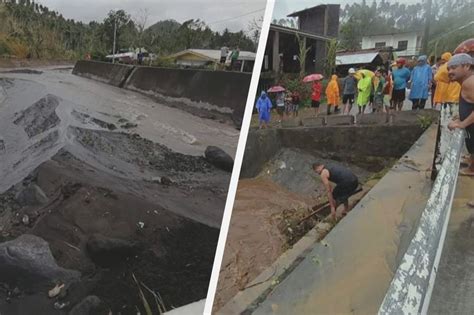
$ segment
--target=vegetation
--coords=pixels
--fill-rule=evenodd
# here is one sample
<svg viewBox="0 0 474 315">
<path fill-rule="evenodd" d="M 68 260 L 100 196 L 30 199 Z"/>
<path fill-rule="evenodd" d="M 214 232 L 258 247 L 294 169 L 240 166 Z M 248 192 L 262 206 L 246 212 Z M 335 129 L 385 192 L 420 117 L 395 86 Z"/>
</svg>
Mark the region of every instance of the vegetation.
<svg viewBox="0 0 474 315">
<path fill-rule="evenodd" d="M 418 31 L 423 32 L 425 24 L 425 12 L 427 0 L 420 0 L 415 3 L 406 4 L 394 1 L 384 0 L 373 0 L 369 5 L 367 0 L 361 0 L 341 7 L 340 20 L 339 44 L 341 49 L 355 50 L 360 49 L 363 36 L 378 33 L 383 33 L 409 31 Z M 438 56 L 445 51 L 453 51 L 460 42 L 471 37 L 474 32 L 474 24 L 469 24 L 472 20 L 472 13 L 474 9 L 474 2 L 470 0 L 432 0 L 430 32 L 428 46 L 429 54 Z M 287 18 L 273 21 L 273 22 L 284 26 L 297 28 L 296 19 Z"/>
<path fill-rule="evenodd" d="M 148 12 L 143 9 L 138 16 L 134 17 L 122 10 L 110 11 L 102 22 L 91 22 L 87 24 L 82 22 L 64 18 L 60 13 L 49 10 L 47 7 L 29 0 L 0 0 L 0 55 L 8 55 L 20 58 L 57 59 L 75 59 L 83 57 L 86 53 L 90 53 L 93 59 L 104 59 L 106 55 L 112 53 L 115 23 L 117 27 L 116 51 L 124 49 L 143 47 L 149 51 L 164 56 L 189 48 L 218 49 L 223 46 L 234 47 L 239 46 L 241 50 L 256 50 L 256 43 L 254 38 L 250 38 L 242 31 L 233 33 L 226 29 L 221 33 L 212 31 L 202 20 L 188 20 L 181 24 L 173 20 L 160 21 L 147 28 Z M 258 29 L 254 29 L 252 35 L 258 34 Z"/>
</svg>

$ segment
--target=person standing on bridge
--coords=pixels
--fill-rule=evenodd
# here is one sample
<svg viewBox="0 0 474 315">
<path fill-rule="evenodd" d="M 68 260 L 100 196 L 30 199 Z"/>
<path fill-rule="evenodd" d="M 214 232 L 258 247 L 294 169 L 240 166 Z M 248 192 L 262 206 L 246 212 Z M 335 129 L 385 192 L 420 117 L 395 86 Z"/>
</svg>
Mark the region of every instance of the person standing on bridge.
<svg viewBox="0 0 474 315">
<path fill-rule="evenodd" d="M 312 86 L 312 90 L 311 99 L 312 100 L 311 107 L 314 108 L 315 112 L 315 116 L 317 116 L 319 113 L 320 102 L 321 98 L 322 86 L 320 81 L 319 80 L 315 80 Z"/>
<path fill-rule="evenodd" d="M 427 63 L 427 58 L 424 54 L 418 57 L 417 64 L 411 73 L 410 82 L 411 88 L 409 98 L 412 102 L 412 110 L 424 109 L 429 95 L 429 90 L 431 86 L 432 80 L 432 71 L 431 67 Z"/>
<path fill-rule="evenodd" d="M 393 83 L 392 100 L 394 104 L 395 110 L 401 111 L 406 97 L 406 91 L 407 83 L 410 78 L 410 70 L 405 67 L 406 60 L 402 58 L 398 58 L 396 62 L 396 69 L 393 70 L 392 75 L 393 79 Z"/>
<path fill-rule="evenodd" d="M 461 169 L 460 174 L 470 176 L 474 176 L 474 74 L 474 62 L 472 57 L 464 53 L 453 56 L 447 64 L 450 79 L 457 82 L 461 85 L 461 89 L 459 99 L 459 115 L 460 120 L 454 120 L 448 124 L 448 128 L 452 130 L 458 128 L 465 129 L 466 133 L 466 139 L 465 141 L 470 157 L 466 163 L 468 165 L 466 169 Z"/>
<path fill-rule="evenodd" d="M 266 128 L 267 128 L 269 122 L 271 117 L 271 112 L 272 104 L 270 99 L 265 92 L 266 91 L 262 91 L 261 95 L 257 101 L 256 108 L 259 115 L 259 129 Z"/>
<path fill-rule="evenodd" d="M 452 109 L 453 105 L 459 103 L 459 95 L 461 88 L 460 83 L 450 80 L 447 67 L 447 62 L 449 62 L 452 57 L 452 53 L 447 52 L 442 55 L 442 61 L 444 62 L 439 68 L 434 78 L 436 80 L 437 88 L 435 96 L 435 102 L 439 102 L 443 104 L 443 109 L 447 110 L 448 105 L 449 107 L 450 114 L 452 114 Z"/>
<path fill-rule="evenodd" d="M 359 111 L 359 114 L 363 114 L 368 103 L 369 103 L 370 93 L 371 93 L 372 79 L 368 74 L 361 70 L 360 74 L 361 78 L 358 82 L 357 87 L 358 88 L 357 103 Z"/>
<path fill-rule="evenodd" d="M 312 165 L 313 171 L 320 175 L 322 181 L 327 191 L 328 200 L 331 208 L 331 213 L 334 220 L 337 219 L 337 209 L 340 204 L 344 205 L 343 215 L 347 214 L 349 210 L 348 198 L 356 192 L 358 185 L 358 178 L 354 175 L 352 171 L 345 167 L 340 165 L 326 165 L 320 162 L 317 162 Z M 335 183 L 336 187 L 333 189 L 330 182 Z"/>
<path fill-rule="evenodd" d="M 339 110 L 338 109 L 340 95 L 339 94 L 339 90 L 338 79 L 337 75 L 332 75 L 331 79 L 327 86 L 326 90 L 327 102 L 327 115 L 331 115 L 331 107 L 334 106 L 334 113 L 337 114 Z"/>
<path fill-rule="evenodd" d="M 348 71 L 348 74 L 343 81 L 342 87 L 343 93 L 342 102 L 344 106 L 343 114 L 349 114 L 351 110 L 354 103 L 356 92 L 357 94 L 357 81 L 355 77 L 354 78 L 355 73 L 356 73 L 354 68 L 350 68 Z"/>
</svg>

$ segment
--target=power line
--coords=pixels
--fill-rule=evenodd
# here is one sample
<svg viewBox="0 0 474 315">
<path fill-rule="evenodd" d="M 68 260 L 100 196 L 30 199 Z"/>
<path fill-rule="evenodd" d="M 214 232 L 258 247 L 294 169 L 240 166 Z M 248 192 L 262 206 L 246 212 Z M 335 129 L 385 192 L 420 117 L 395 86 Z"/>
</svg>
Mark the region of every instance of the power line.
<svg viewBox="0 0 474 315">
<path fill-rule="evenodd" d="M 208 23 L 205 24 L 209 25 L 219 23 L 235 19 L 249 15 L 265 10 L 265 8 L 264 8 L 262 9 L 261 9 L 246 13 L 242 15 L 237 16 L 225 19 L 215 21 Z"/>
</svg>

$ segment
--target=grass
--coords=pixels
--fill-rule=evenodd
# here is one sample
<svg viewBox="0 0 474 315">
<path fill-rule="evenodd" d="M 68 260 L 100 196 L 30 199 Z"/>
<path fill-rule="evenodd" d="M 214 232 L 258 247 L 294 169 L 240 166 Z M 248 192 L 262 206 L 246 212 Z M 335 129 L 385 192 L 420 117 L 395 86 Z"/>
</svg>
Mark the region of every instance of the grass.
<svg viewBox="0 0 474 315">
<path fill-rule="evenodd" d="M 138 293 L 142 303 L 142 305 L 146 315 L 150 315 L 157 314 L 152 311 L 152 308 L 143 291 L 142 288 L 152 295 L 158 314 L 162 314 L 166 312 L 166 308 L 164 304 L 163 300 L 160 294 L 159 293 L 152 290 L 142 282 L 137 280 L 137 279 L 133 273 L 132 275 L 133 279 L 136 284 L 138 289 Z M 136 307 L 137 309 L 138 314 L 140 314 L 138 307 Z"/>
</svg>

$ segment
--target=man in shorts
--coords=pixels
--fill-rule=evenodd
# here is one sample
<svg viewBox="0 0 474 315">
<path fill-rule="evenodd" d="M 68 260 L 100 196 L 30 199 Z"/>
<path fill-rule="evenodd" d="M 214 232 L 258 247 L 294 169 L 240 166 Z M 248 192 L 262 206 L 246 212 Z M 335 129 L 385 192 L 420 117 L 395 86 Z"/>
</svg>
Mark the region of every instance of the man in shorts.
<svg viewBox="0 0 474 315">
<path fill-rule="evenodd" d="M 343 114 L 349 114 L 351 110 L 355 100 L 355 95 L 357 92 L 357 81 L 355 77 L 354 76 L 355 72 L 355 68 L 350 68 L 348 72 L 348 76 L 344 78 L 342 86 L 343 94 L 342 102 L 344 106 Z"/>
<path fill-rule="evenodd" d="M 448 62 L 447 65 L 450 80 L 458 82 L 461 84 L 461 88 L 459 104 L 459 120 L 456 120 L 449 123 L 448 128 L 451 129 L 461 128 L 466 130 L 466 147 L 471 157 L 465 161 L 468 166 L 460 171 L 461 175 L 474 176 L 474 71 L 474 65 L 473 58 L 466 53 L 454 55 Z"/>
<path fill-rule="evenodd" d="M 393 70 L 392 74 L 393 82 L 393 86 L 392 97 L 393 105 L 397 111 L 401 111 L 406 97 L 406 92 L 407 82 L 409 81 L 411 73 L 405 66 L 406 60 L 400 57 L 397 61 L 397 69 Z"/>
<path fill-rule="evenodd" d="M 348 198 L 358 189 L 358 178 L 346 167 L 339 165 L 326 165 L 320 162 L 317 162 L 312 165 L 313 171 L 320 175 L 322 181 L 327 191 L 328 200 L 331 208 L 331 212 L 333 219 L 337 219 L 337 208 L 340 204 L 344 205 L 343 215 L 347 214 L 349 210 Z M 332 189 L 330 182 L 335 183 L 336 187 Z"/>
</svg>

